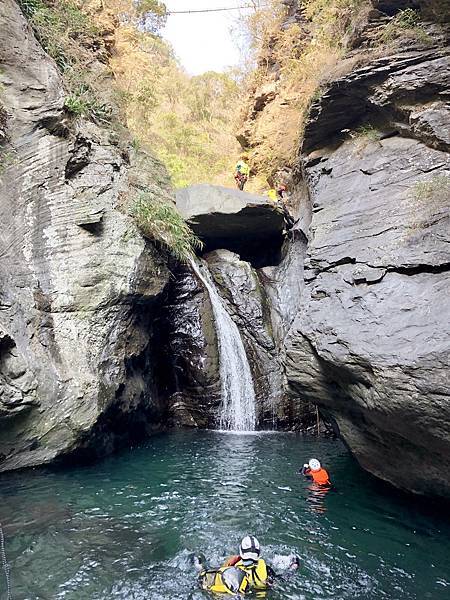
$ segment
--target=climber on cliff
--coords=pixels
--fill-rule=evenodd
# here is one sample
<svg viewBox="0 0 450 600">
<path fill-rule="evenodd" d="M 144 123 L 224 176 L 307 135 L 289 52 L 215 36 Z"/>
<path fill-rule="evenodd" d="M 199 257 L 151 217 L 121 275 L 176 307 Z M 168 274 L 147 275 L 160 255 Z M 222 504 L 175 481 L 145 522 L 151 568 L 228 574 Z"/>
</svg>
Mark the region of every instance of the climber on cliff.
<svg viewBox="0 0 450 600">
<path fill-rule="evenodd" d="M 207 569 L 202 561 L 198 561 L 199 575 L 199 582 L 202 589 L 215 593 L 234 594 L 244 594 L 255 592 L 262 593 L 272 586 L 277 576 L 275 572 L 260 556 L 260 545 L 256 537 L 247 535 L 241 541 L 238 555 L 234 555 L 228 558 L 221 567 L 214 569 Z M 296 571 L 299 565 L 299 560 L 297 556 L 293 556 L 289 568 L 290 572 Z"/>
<path fill-rule="evenodd" d="M 315 483 L 321 486 L 331 486 L 331 483 L 328 472 L 322 467 L 320 462 L 316 458 L 310 459 L 308 464 L 304 464 L 302 468 L 299 473 L 310 479 Z"/>
<path fill-rule="evenodd" d="M 267 197 L 273 202 L 276 203 L 278 199 L 277 196 L 277 192 L 275 188 L 270 188 L 267 193 Z"/>
<path fill-rule="evenodd" d="M 284 201 L 287 194 L 287 188 L 286 184 L 280 182 L 277 186 L 276 191 L 277 198 L 280 202 Z"/>
<path fill-rule="evenodd" d="M 248 155 L 245 154 L 240 157 L 240 159 L 236 164 L 234 177 L 238 188 L 242 191 L 248 179 L 250 173 L 250 169 L 247 163 L 248 159 Z"/>
</svg>

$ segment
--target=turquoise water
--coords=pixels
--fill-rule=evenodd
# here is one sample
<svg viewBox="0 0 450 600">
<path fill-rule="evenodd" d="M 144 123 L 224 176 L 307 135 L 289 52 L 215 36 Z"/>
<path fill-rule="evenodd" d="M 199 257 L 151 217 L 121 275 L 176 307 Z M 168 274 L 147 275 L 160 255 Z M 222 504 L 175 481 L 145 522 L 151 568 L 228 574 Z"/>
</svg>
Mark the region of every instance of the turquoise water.
<svg viewBox="0 0 450 600">
<path fill-rule="evenodd" d="M 206 599 L 208 595 L 198 590 L 190 558 L 191 552 L 203 552 L 213 565 L 237 550 L 240 538 L 248 533 L 258 536 L 266 559 L 281 571 L 290 552 L 295 551 L 301 558 L 301 567 L 293 577 L 280 582 L 269 594 L 270 600 L 287 599 L 443 600 L 450 598 L 450 525 L 442 517 L 432 517 L 406 499 L 392 494 L 359 469 L 340 442 L 286 434 L 235 435 L 210 432 L 182 432 L 154 437 L 144 446 L 110 458 L 98 464 L 57 471 L 39 470 L 0 477 L 0 517 L 5 531 L 14 600 L 35 599 L 97 600 L 116 599 Z M 337 488 L 323 497 L 315 495 L 309 484 L 296 474 L 297 468 L 312 456 L 320 457 L 329 469 Z M 4 598 L 4 580 L 0 576 L 0 589 Z"/>
</svg>

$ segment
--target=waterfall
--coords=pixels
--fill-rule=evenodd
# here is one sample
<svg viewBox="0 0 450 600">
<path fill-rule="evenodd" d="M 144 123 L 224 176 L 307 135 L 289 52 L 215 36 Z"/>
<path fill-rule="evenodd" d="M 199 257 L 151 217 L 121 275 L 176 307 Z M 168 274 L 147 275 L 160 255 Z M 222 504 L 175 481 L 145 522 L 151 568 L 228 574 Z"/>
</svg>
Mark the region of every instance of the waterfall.
<svg viewBox="0 0 450 600">
<path fill-rule="evenodd" d="M 191 264 L 195 273 L 204 285 L 208 292 L 212 306 L 215 322 L 219 348 L 221 391 L 222 402 L 220 411 L 219 428 L 234 431 L 254 431 L 256 426 L 255 395 L 252 376 L 250 368 L 243 343 L 237 326 L 228 313 L 225 307 L 224 301 L 219 294 L 208 270 L 203 270 L 192 260 Z"/>
</svg>

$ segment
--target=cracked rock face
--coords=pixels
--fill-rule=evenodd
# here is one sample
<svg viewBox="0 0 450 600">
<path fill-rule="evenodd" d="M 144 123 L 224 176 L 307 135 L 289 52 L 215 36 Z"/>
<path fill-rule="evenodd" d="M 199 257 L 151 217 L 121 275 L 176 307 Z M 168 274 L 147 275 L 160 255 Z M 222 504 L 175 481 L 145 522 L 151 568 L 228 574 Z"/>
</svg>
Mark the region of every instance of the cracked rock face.
<svg viewBox="0 0 450 600">
<path fill-rule="evenodd" d="M 354 135 L 327 148 L 326 143 L 348 123 L 348 115 L 340 114 L 336 104 L 338 84 L 325 94 L 309 126 L 305 149 L 316 148 L 304 157 L 305 174 L 311 194 L 312 214 L 304 276 L 306 284 L 299 311 L 286 340 L 286 372 L 291 389 L 301 397 L 317 402 L 323 413 L 329 416 L 361 465 L 375 475 L 403 489 L 430 496 L 450 497 L 450 387 L 449 372 L 450 342 L 448 333 L 450 278 L 450 166 L 446 128 L 432 125 L 446 122 L 443 100 L 449 95 L 448 57 L 423 51 L 384 61 L 381 70 L 379 60 L 341 81 L 339 90 L 345 90 L 346 103 L 371 106 L 378 137 Z M 440 62 L 439 71 L 430 69 L 433 61 Z"/>
<path fill-rule="evenodd" d="M 0 217 L 2 233 L 0 250 L 0 471 L 44 463 L 81 448 L 88 454 L 110 450 L 118 443 L 156 425 L 162 411 L 153 387 L 151 330 L 152 312 L 156 300 L 168 280 L 168 272 L 162 258 L 137 232 L 132 222 L 115 208 L 121 195 L 129 192 L 128 163 L 125 154 L 109 141 L 108 133 L 91 124 L 71 122 L 63 109 L 63 85 L 55 65 L 38 44 L 15 2 L 4 0 L 0 17 L 0 54 L 2 62 L 2 100 L 8 115 L 6 137 L 3 141 L 2 156 L 6 157 L 0 178 Z"/>
</svg>

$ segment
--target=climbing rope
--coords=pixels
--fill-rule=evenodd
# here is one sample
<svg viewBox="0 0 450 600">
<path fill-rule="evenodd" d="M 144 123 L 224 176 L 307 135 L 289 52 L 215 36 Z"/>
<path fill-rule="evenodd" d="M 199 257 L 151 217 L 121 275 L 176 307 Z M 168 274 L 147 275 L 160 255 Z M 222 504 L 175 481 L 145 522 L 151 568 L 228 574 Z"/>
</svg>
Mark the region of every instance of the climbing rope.
<svg viewBox="0 0 450 600">
<path fill-rule="evenodd" d="M 244 9 L 254 9 L 255 7 L 251 5 L 245 5 L 241 6 L 227 7 L 222 8 L 204 9 L 180 10 L 182 11 L 167 11 L 166 15 L 187 14 L 204 13 L 221 12 L 230 11 Z"/>
<path fill-rule="evenodd" d="M 8 565 L 5 548 L 5 540 L 2 525 L 0 522 L 0 556 L 5 574 L 6 580 L 6 588 L 7 592 L 6 596 L 6 600 L 12 600 L 11 590 L 10 573 L 9 565 Z"/>
</svg>

